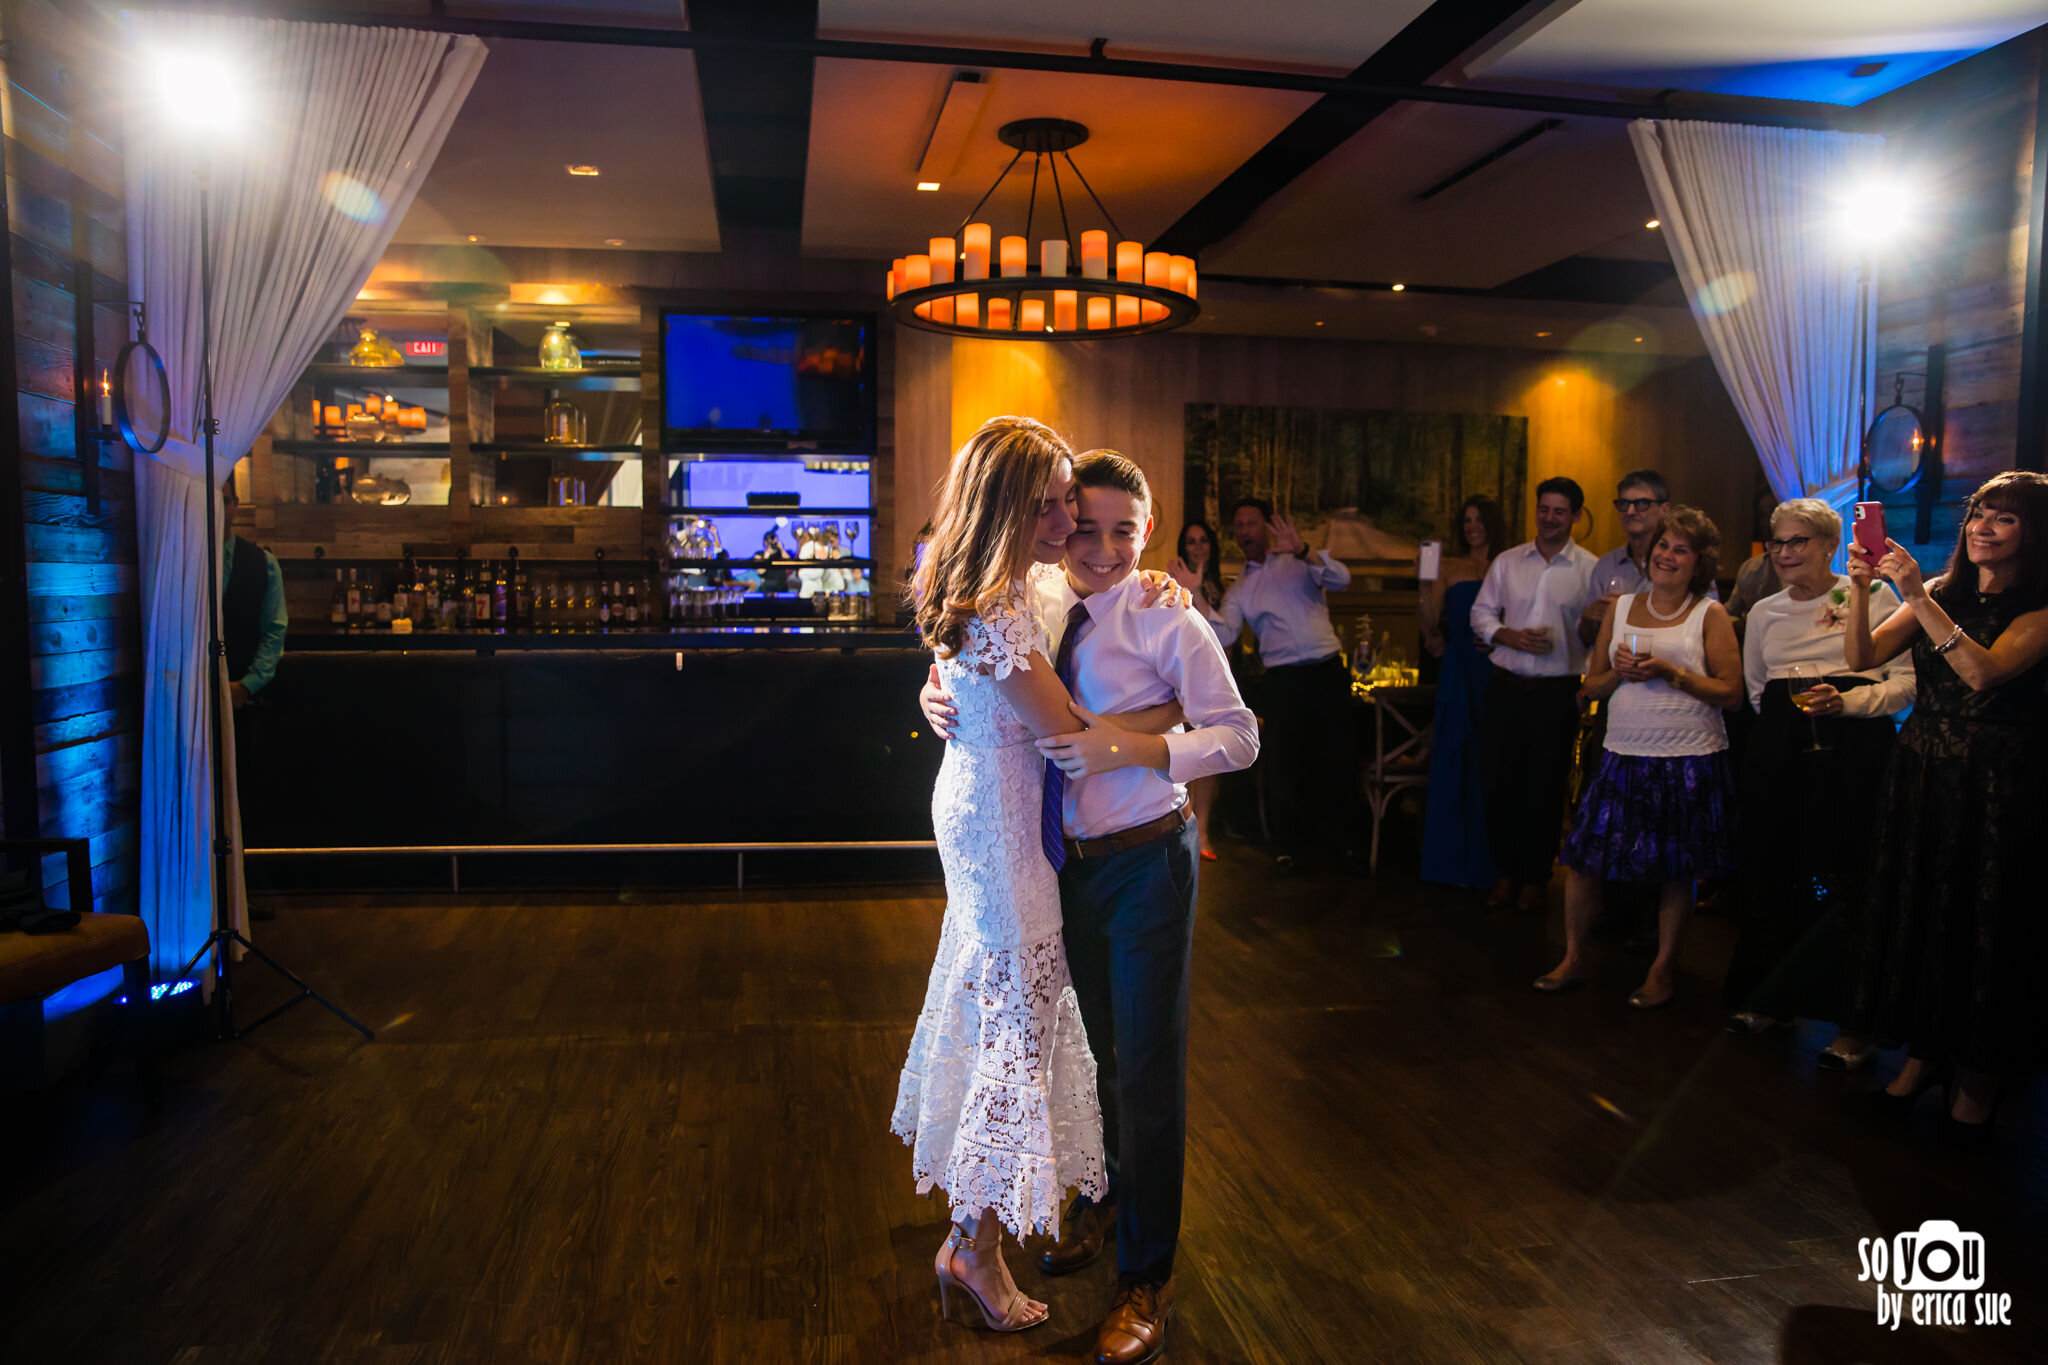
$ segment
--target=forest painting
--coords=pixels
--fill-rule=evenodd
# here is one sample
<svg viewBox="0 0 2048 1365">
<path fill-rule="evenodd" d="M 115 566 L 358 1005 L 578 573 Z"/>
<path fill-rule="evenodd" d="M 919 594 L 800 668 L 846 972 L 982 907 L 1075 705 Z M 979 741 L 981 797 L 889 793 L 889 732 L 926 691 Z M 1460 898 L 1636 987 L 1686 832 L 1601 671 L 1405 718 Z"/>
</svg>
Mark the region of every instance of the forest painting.
<svg viewBox="0 0 2048 1365">
<path fill-rule="evenodd" d="M 1447 536 L 1457 510 L 1468 496 L 1483 494 L 1501 503 L 1511 543 L 1521 540 L 1528 444 L 1528 418 L 1495 415 L 1316 409 L 1242 405 L 1188 404 L 1185 410 L 1185 504 L 1189 516 L 1200 516 L 1219 529 L 1225 549 L 1232 548 L 1226 512 L 1239 497 L 1267 498 L 1278 514 L 1293 517 L 1308 541 L 1346 560 L 1411 560 L 1421 540 Z"/>
</svg>

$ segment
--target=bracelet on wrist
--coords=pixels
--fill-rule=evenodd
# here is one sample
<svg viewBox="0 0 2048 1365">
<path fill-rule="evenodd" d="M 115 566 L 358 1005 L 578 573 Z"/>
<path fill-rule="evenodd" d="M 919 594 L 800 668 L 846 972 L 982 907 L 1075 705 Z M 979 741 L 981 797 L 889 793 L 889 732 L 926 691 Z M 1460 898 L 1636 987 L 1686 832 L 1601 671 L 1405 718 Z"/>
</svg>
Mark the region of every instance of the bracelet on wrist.
<svg viewBox="0 0 2048 1365">
<path fill-rule="evenodd" d="M 1939 644 L 1933 646 L 1933 652 L 1938 655 L 1945 655 L 1953 650 L 1961 641 L 1965 633 L 1961 625 L 1957 625 L 1949 636 Z"/>
</svg>

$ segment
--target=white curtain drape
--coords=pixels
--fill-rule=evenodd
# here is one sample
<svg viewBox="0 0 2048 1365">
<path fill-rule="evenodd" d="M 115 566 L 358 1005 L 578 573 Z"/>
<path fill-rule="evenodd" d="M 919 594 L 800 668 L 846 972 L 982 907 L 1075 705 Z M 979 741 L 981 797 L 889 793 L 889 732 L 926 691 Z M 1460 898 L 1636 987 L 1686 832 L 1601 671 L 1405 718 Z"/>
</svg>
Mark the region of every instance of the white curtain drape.
<svg viewBox="0 0 2048 1365">
<path fill-rule="evenodd" d="M 1756 447 L 1771 486 L 1779 498 L 1820 497 L 1842 510 L 1854 501 L 1861 437 L 1867 422 L 1874 361 L 1874 259 L 1850 246 L 1842 224 L 1844 207 L 1878 170 L 1882 137 L 1684 121 L 1643 120 L 1631 125 L 1633 144 L 1679 277 L 1719 375 Z"/>
<path fill-rule="evenodd" d="M 205 499 L 219 497 L 206 483 L 198 423 L 201 370 L 200 186 L 203 173 L 209 188 L 216 480 L 241 458 L 350 306 L 415 196 L 487 54 L 478 39 L 387 29 L 144 11 L 129 16 L 130 55 L 143 72 L 172 54 L 201 54 L 248 79 L 240 125 L 219 134 L 180 138 L 159 111 L 139 102 L 130 115 L 125 145 L 130 288 L 147 306 L 151 340 L 162 355 L 172 388 L 171 436 L 157 456 L 136 459 L 144 663 L 140 908 L 148 923 L 157 973 L 179 968 L 213 927 L 211 770 L 206 686 L 226 687 L 206 658 Z M 235 919 L 247 931 L 239 890 L 239 818 L 230 814 Z M 186 97 L 204 101 L 212 92 L 195 87 Z"/>
</svg>

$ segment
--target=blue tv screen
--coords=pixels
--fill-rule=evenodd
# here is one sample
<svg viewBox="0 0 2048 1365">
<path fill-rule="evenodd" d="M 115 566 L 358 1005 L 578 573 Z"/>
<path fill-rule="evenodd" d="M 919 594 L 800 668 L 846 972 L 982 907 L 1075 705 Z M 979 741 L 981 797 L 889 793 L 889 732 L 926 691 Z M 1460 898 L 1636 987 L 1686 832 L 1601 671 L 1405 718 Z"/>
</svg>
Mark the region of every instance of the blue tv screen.
<svg viewBox="0 0 2048 1365">
<path fill-rule="evenodd" d="M 872 442 L 874 397 L 871 319 L 855 317 L 801 316 L 761 317 L 670 312 L 663 319 L 663 378 L 664 443 L 669 449 L 791 447 L 866 449 Z"/>
</svg>

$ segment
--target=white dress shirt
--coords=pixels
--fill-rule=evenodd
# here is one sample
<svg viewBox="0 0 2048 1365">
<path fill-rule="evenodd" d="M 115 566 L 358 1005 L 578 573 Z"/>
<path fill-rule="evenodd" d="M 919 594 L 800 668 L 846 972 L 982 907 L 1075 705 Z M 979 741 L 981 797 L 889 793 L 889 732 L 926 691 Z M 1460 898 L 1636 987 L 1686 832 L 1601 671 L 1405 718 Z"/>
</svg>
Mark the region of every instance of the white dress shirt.
<svg viewBox="0 0 2048 1365">
<path fill-rule="evenodd" d="M 1226 591 L 1221 609 L 1214 612 L 1198 597 L 1197 606 L 1210 621 L 1222 646 L 1228 649 L 1248 621 L 1257 637 L 1261 661 L 1269 668 L 1319 661 L 1341 652 L 1341 644 L 1330 621 L 1325 591 L 1347 587 L 1352 577 L 1347 567 L 1322 550 L 1304 559 L 1292 553 L 1269 552 L 1263 561 L 1248 561 L 1241 575 Z"/>
<path fill-rule="evenodd" d="M 1202 619 L 1187 609 L 1142 606 L 1143 582 L 1135 573 L 1111 589 L 1081 599 L 1062 576 L 1032 575 L 1033 596 L 1057 656 L 1068 612 L 1077 601 L 1087 606 L 1072 660 L 1074 696 L 1083 707 L 1099 715 L 1138 710 L 1178 699 L 1189 725 L 1163 735 L 1170 757 L 1168 771 L 1135 767 L 1068 780 L 1065 790 L 1064 827 L 1069 838 L 1098 838 L 1165 815 L 1186 801 L 1186 783 L 1202 777 L 1249 767 L 1258 754 L 1258 723 L 1238 692 L 1223 651 Z"/>
<path fill-rule="evenodd" d="M 1553 647 L 1549 654 L 1537 655 L 1501 646 L 1490 655 L 1493 665 L 1524 677 L 1574 677 L 1583 671 L 1584 647 L 1577 632 L 1578 621 L 1592 595 L 1591 580 L 1595 557 L 1580 545 L 1570 540 L 1554 557 L 1546 559 L 1532 540 L 1499 554 L 1488 569 L 1469 616 L 1474 636 L 1489 644 L 1502 626 L 1518 629 L 1548 626 Z"/>
<path fill-rule="evenodd" d="M 1788 677 L 1795 663 L 1814 666 L 1823 679 L 1830 676 L 1856 676 L 1870 679 L 1872 685 L 1841 692 L 1844 717 L 1893 716 L 1915 701 L 1916 673 L 1910 649 L 1875 669 L 1855 673 L 1846 666 L 1847 594 L 1856 590 L 1847 575 L 1838 575 L 1832 591 L 1807 601 L 1794 600 L 1789 589 L 1760 600 L 1748 615 L 1744 640 L 1745 682 L 1751 706 L 1759 712 L 1767 682 Z M 1870 622 L 1873 629 L 1901 608 L 1901 603 L 1889 585 L 1880 584 L 1870 603 Z"/>
</svg>

